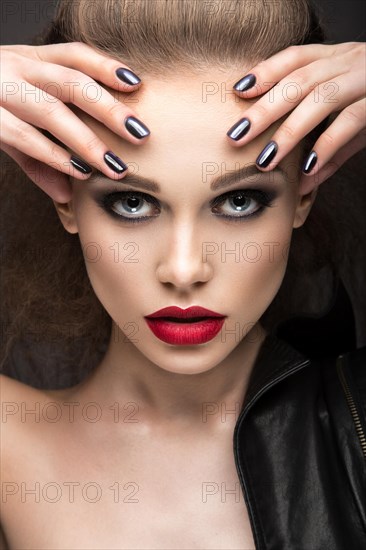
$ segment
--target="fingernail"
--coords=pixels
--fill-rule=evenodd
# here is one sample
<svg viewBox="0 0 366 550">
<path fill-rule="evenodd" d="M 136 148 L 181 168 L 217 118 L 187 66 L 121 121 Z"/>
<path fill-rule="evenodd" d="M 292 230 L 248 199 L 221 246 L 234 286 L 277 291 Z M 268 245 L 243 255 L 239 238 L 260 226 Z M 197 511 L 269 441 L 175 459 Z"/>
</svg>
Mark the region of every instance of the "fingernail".
<svg viewBox="0 0 366 550">
<path fill-rule="evenodd" d="M 70 159 L 70 162 L 74 168 L 75 168 L 80 172 L 84 174 L 89 174 L 92 172 L 92 168 L 85 162 L 77 157 L 76 156 L 72 155 Z"/>
<path fill-rule="evenodd" d="M 149 135 L 150 133 L 149 129 L 139 120 L 136 118 L 131 116 L 125 119 L 125 125 L 128 131 L 135 137 L 139 139 L 141 139 Z"/>
<path fill-rule="evenodd" d="M 306 159 L 303 165 L 302 171 L 306 174 L 307 174 L 312 170 L 316 163 L 318 159 L 317 154 L 315 151 L 311 151 L 311 152 Z"/>
<path fill-rule="evenodd" d="M 255 85 L 256 81 L 256 77 L 252 74 L 248 74 L 238 81 L 233 87 L 235 90 L 240 91 L 245 91 L 251 88 Z"/>
<path fill-rule="evenodd" d="M 117 68 L 116 73 L 117 77 L 122 81 L 130 85 L 135 85 L 141 82 L 141 79 L 134 73 L 128 69 L 126 68 Z"/>
<path fill-rule="evenodd" d="M 227 133 L 228 137 L 236 141 L 240 139 L 245 135 L 246 135 L 249 130 L 251 125 L 250 121 L 246 118 L 243 118 L 231 127 Z"/>
<path fill-rule="evenodd" d="M 104 155 L 104 159 L 106 164 L 115 172 L 119 174 L 123 173 L 128 168 L 126 164 L 117 156 L 112 152 L 111 151 L 107 151 Z"/>
<path fill-rule="evenodd" d="M 257 165 L 262 168 L 266 168 L 268 166 L 275 156 L 278 150 L 278 146 L 276 142 L 272 141 L 270 141 L 262 151 L 258 157 L 256 161 Z"/>
</svg>

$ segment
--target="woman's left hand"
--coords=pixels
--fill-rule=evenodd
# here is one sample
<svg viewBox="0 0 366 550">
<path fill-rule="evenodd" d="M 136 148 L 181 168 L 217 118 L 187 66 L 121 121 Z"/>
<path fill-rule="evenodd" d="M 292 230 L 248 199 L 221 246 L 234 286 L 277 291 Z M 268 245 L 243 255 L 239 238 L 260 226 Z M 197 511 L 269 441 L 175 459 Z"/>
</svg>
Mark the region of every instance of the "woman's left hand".
<svg viewBox="0 0 366 550">
<path fill-rule="evenodd" d="M 234 146 L 243 146 L 287 113 L 292 111 L 276 131 L 271 140 L 259 155 L 256 162 L 260 170 L 271 170 L 314 128 L 332 113 L 339 112 L 339 114 L 320 136 L 304 160 L 301 185 L 310 189 L 326 180 L 347 160 L 366 145 L 366 44 L 358 41 L 332 45 L 315 44 L 292 46 L 276 54 L 253 67 L 251 71 L 234 85 L 234 92 L 244 99 L 252 99 L 259 95 L 265 94 L 246 110 L 241 124 L 236 123 L 228 132 L 229 140 Z"/>
</svg>

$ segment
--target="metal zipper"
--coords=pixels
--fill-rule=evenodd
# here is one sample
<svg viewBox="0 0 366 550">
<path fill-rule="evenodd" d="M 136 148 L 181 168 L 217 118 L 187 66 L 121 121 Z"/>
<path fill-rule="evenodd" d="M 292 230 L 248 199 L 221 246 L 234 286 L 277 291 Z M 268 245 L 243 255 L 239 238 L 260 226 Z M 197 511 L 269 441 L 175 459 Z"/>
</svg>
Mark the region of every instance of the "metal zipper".
<svg viewBox="0 0 366 550">
<path fill-rule="evenodd" d="M 345 375 L 343 371 L 344 361 L 344 356 L 340 355 L 337 359 L 336 364 L 337 372 L 346 397 L 347 403 L 354 421 L 355 426 L 360 442 L 364 458 L 366 459 L 366 437 L 363 430 L 360 420 L 358 412 L 355 404 L 347 381 Z"/>
</svg>

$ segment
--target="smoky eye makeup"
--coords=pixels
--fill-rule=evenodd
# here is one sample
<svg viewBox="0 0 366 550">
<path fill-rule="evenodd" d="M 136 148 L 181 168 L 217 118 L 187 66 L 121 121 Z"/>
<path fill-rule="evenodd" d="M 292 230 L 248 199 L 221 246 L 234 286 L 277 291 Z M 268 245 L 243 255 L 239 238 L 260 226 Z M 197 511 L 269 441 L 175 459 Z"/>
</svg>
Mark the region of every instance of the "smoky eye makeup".
<svg viewBox="0 0 366 550">
<path fill-rule="evenodd" d="M 112 189 L 95 191 L 92 195 L 93 200 L 106 214 L 122 223 L 142 223 L 151 221 L 161 214 L 161 202 L 155 197 L 149 194 L 131 189 L 124 189 L 122 192 L 120 187 L 113 187 Z M 257 185 L 255 188 L 241 188 L 228 191 L 215 197 L 208 202 L 214 216 L 229 222 L 244 222 L 259 216 L 267 209 L 271 207 L 281 192 L 277 188 L 265 186 L 261 187 Z"/>
<path fill-rule="evenodd" d="M 259 188 L 252 188 L 248 189 L 241 189 L 229 191 L 213 199 L 210 203 L 212 211 L 217 216 L 232 222 L 242 222 L 257 217 L 267 209 L 271 207 L 279 194 L 276 190 L 263 189 Z"/>
<path fill-rule="evenodd" d="M 122 222 L 133 223 L 146 221 L 158 216 L 161 210 L 159 201 L 154 197 L 143 192 L 131 190 L 121 191 L 117 191 L 96 193 L 94 199 L 98 206 L 110 216 Z"/>
</svg>

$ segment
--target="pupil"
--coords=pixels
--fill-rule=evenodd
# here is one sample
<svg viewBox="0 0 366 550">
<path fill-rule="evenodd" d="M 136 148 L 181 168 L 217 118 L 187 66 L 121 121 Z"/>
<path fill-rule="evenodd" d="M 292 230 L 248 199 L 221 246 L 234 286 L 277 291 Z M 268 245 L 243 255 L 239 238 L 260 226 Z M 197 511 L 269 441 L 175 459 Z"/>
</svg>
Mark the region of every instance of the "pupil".
<svg viewBox="0 0 366 550">
<path fill-rule="evenodd" d="M 240 194 L 238 194 L 232 199 L 235 206 L 242 207 L 244 206 L 246 202 L 246 198 L 244 195 Z"/>
<path fill-rule="evenodd" d="M 138 209 L 138 205 L 140 201 L 140 198 L 131 196 L 133 197 L 127 197 L 126 202 L 127 202 L 127 206 L 132 212 L 136 212 Z"/>
</svg>

